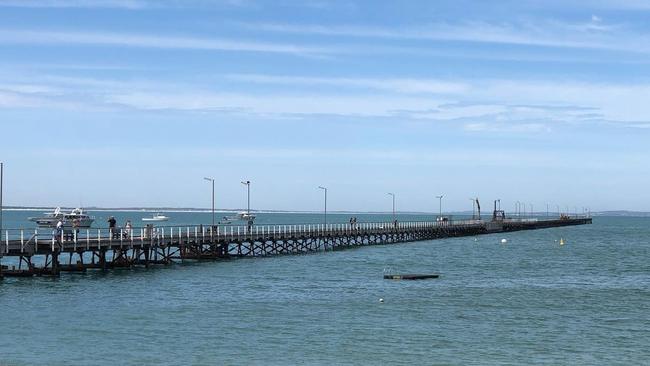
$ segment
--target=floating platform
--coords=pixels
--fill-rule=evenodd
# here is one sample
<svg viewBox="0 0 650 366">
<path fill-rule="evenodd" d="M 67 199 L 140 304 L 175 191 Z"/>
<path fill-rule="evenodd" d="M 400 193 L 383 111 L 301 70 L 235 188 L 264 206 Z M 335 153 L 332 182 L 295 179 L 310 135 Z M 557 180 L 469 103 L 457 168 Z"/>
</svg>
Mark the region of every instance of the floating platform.
<svg viewBox="0 0 650 366">
<path fill-rule="evenodd" d="M 400 280 L 417 280 L 428 279 L 439 278 L 439 274 L 385 274 L 383 279 Z"/>
</svg>

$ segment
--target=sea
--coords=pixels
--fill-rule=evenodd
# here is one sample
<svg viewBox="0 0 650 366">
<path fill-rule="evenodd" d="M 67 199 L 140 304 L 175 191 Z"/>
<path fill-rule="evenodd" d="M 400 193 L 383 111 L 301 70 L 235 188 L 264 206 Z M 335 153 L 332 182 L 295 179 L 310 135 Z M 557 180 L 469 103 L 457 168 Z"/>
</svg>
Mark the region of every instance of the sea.
<svg viewBox="0 0 650 366">
<path fill-rule="evenodd" d="M 0 365 L 530 365 L 638 365 L 650 363 L 650 218 L 618 217 L 595 217 L 592 225 L 548 229 L 357 248 L 348 250 L 288 256 L 180 263 L 169 266 L 90 272 L 83 274 L 62 274 L 60 278 L 6 278 L 0 282 Z M 259 213 L 257 223 L 280 224 L 319 223 L 324 219 L 323 214 L 299 213 Z M 211 212 L 166 212 L 172 225 L 211 223 Z M 138 222 L 153 213 L 95 211 L 96 227 L 105 227 L 107 218 L 112 215 L 121 223 L 128 219 Z M 30 227 L 26 219 L 41 212 L 4 211 L 4 228 Z M 384 280 L 383 273 L 389 270 L 400 273 L 439 273 L 439 279 L 412 281 Z M 358 222 L 390 220 L 390 214 L 328 214 L 329 222 L 346 222 L 355 215 Z M 400 221 L 433 219 L 426 215 L 399 215 Z"/>
</svg>

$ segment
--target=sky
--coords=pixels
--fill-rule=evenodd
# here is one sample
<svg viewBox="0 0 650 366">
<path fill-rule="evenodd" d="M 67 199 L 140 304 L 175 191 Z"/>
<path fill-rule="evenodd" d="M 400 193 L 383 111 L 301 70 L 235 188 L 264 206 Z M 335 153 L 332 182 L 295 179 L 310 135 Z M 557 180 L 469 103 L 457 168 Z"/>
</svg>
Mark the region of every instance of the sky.
<svg viewBox="0 0 650 366">
<path fill-rule="evenodd" d="M 396 195 L 397 211 L 438 211 L 437 195 L 443 195 L 443 211 L 472 210 L 470 198 L 479 196 L 485 211 L 496 198 L 511 212 L 518 200 L 537 211 L 576 210 L 650 210 L 650 21 L 650 2 L 638 0 L 423 1 L 233 0 L 0 0 L 0 159 L 5 165 L 5 205 L 133 207 L 210 207 L 211 186 L 203 177 L 215 177 L 216 208 L 242 208 L 247 202 L 242 180 L 251 180 L 251 207 L 266 210 L 322 210 L 324 186 L 328 188 L 328 210 L 391 211 L 390 191 Z"/>
</svg>

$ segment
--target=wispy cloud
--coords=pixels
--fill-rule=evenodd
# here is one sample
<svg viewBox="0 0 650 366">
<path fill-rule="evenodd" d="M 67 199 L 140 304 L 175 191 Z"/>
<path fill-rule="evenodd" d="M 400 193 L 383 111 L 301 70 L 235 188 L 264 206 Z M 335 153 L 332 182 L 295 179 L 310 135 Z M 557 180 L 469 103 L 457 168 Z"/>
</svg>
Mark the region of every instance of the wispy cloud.
<svg viewBox="0 0 650 366">
<path fill-rule="evenodd" d="M 0 7 L 44 8 L 110 8 L 136 10 L 155 8 L 172 8 L 195 7 L 210 7 L 226 5 L 227 6 L 248 6 L 252 2 L 248 0 L 148 0 L 0 0 Z"/>
<path fill-rule="evenodd" d="M 298 118 L 306 121 L 328 116 L 356 118 L 375 118 L 419 122 L 453 122 L 470 132 L 498 130 L 527 133 L 548 131 L 558 124 L 617 124 L 621 126 L 644 127 L 650 123 L 650 110 L 644 97 L 650 94 L 650 84 L 617 84 L 562 82 L 527 80 L 458 80 L 444 81 L 420 79 L 397 79 L 336 77 L 332 78 L 253 74 L 222 75 L 226 83 L 220 83 L 213 78 L 194 83 L 159 82 L 144 80 L 123 80 L 46 75 L 37 75 L 30 78 L 6 79 L 0 86 L 0 105 L 5 108 L 36 108 L 40 106 L 70 108 L 158 111 L 166 111 L 218 113 L 257 118 Z M 251 88 L 250 83 L 267 83 L 270 88 Z M 213 85 L 230 85 L 230 89 Z M 326 84 L 326 89 L 314 88 Z"/>
<path fill-rule="evenodd" d="M 142 9 L 149 6 L 151 2 L 139 0 L 0 0 L 0 7 L 17 7 L 40 8 L 113 8 L 136 9 Z"/>
<path fill-rule="evenodd" d="M 353 88 L 374 89 L 400 93 L 421 93 L 444 94 L 455 94 L 462 93 L 468 90 L 469 86 L 461 82 L 453 82 L 441 80 L 406 78 L 348 78 L 336 77 L 330 78 L 316 77 L 283 76 L 273 75 L 251 74 L 234 74 L 226 76 L 231 80 L 265 84 L 288 85 L 318 85 Z"/>
<path fill-rule="evenodd" d="M 277 23 L 243 24 L 247 28 L 270 32 L 319 35 L 325 36 L 417 40 L 469 42 L 568 48 L 612 50 L 650 53 L 650 48 L 644 46 L 650 39 L 647 34 L 638 33 L 621 25 L 607 24 L 599 17 L 593 17 L 583 22 L 570 23 L 553 20 L 549 21 L 498 23 L 479 21 L 468 21 L 457 23 L 433 23 L 416 26 L 399 27 L 349 25 L 326 25 Z"/>
<path fill-rule="evenodd" d="M 169 49 L 186 49 L 220 51 L 277 53 L 308 56 L 332 53 L 337 51 L 332 49 L 317 47 L 304 46 L 282 43 L 262 42 L 228 39 L 169 36 L 160 36 L 124 33 L 104 33 L 82 32 L 33 31 L 0 29 L 0 43 L 9 44 L 61 44 L 95 46 L 114 46 Z"/>
</svg>

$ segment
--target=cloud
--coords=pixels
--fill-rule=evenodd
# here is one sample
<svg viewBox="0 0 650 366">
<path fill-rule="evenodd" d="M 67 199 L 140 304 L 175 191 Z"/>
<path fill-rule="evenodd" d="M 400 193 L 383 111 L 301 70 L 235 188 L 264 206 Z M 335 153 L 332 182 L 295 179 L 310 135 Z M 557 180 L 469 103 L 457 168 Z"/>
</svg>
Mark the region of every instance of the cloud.
<svg viewBox="0 0 650 366">
<path fill-rule="evenodd" d="M 255 74 L 233 74 L 226 77 L 229 79 L 242 82 L 282 85 L 318 85 L 340 87 L 370 89 L 374 89 L 400 93 L 409 93 L 458 94 L 467 91 L 468 85 L 461 82 L 453 82 L 441 80 L 408 78 L 385 78 L 381 79 L 375 78 L 337 78 L 286 76 Z"/>
<path fill-rule="evenodd" d="M 298 34 L 306 34 L 339 37 L 374 38 L 383 39 L 469 42 L 567 48 L 609 50 L 650 53 L 650 48 L 641 45 L 647 44 L 650 39 L 647 34 L 638 33 L 621 25 L 607 25 L 599 17 L 593 16 L 590 21 L 571 23 L 552 20 L 548 21 L 508 23 L 496 23 L 476 21 L 470 21 L 455 23 L 440 22 L 406 27 L 392 27 L 345 25 L 322 25 L 271 23 L 242 24 L 245 27 L 261 31 Z"/>
<path fill-rule="evenodd" d="M 142 9 L 150 6 L 149 2 L 140 0 L 0 0 L 0 7 L 16 7 L 39 8 L 112 8 L 135 9 Z"/>
<path fill-rule="evenodd" d="M 241 40 L 208 38 L 161 36 L 121 33 L 68 32 L 12 30 L 0 30 L 0 43 L 9 44 L 43 44 L 47 45 L 58 44 L 97 46 L 115 46 L 149 48 L 166 49 L 185 49 L 219 51 L 275 53 L 309 56 L 336 52 L 331 49 L 316 47 L 302 46 L 280 43 L 245 41 Z"/>
<path fill-rule="evenodd" d="M 0 0 L 0 7 L 44 8 L 110 8 L 134 10 L 138 10 L 154 8 L 173 8 L 196 7 L 211 7 L 223 5 L 240 7 L 245 6 L 249 6 L 250 1 L 246 0 Z"/>
<path fill-rule="evenodd" d="M 231 74 L 192 83 L 159 82 L 139 79 L 124 80 L 46 75 L 12 78 L 6 75 L 0 86 L 2 108 L 36 108 L 40 106 L 105 110 L 135 110 L 153 112 L 167 111 L 216 113 L 265 119 L 291 119 L 312 120 L 326 116 L 368 119 L 389 119 L 413 123 L 456 122 L 468 131 L 507 130 L 513 132 L 545 132 L 560 124 L 614 124 L 631 127 L 646 127 L 650 122 L 650 111 L 645 96 L 650 95 L 650 84 L 617 84 L 528 80 L 478 79 L 443 80 L 408 78 L 371 78 L 298 76 L 251 74 Z M 254 87 L 258 83 L 267 84 L 265 88 Z"/>
</svg>

